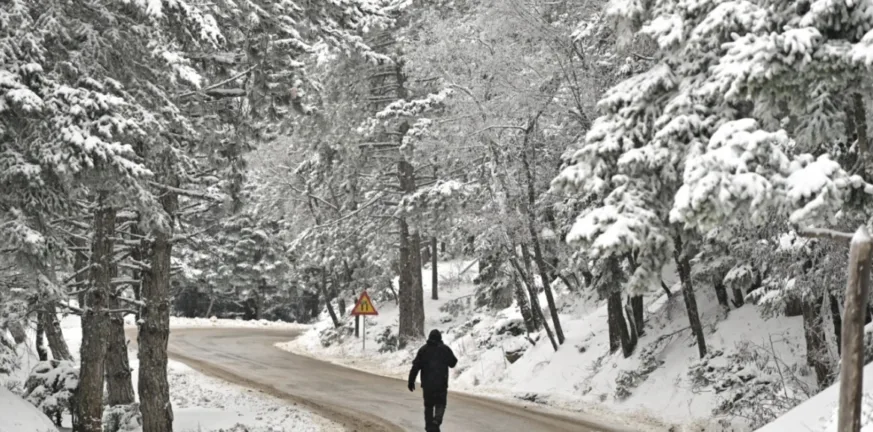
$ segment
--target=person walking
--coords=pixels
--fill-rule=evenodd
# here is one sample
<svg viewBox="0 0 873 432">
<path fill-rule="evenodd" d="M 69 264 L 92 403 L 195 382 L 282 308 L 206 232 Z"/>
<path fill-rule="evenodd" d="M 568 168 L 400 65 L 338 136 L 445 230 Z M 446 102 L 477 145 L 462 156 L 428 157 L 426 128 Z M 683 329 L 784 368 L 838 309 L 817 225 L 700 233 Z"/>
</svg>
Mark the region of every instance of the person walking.
<svg viewBox="0 0 873 432">
<path fill-rule="evenodd" d="M 451 349 L 443 343 L 440 331 L 435 329 L 430 332 L 426 345 L 420 348 L 413 362 L 408 381 L 409 391 L 414 392 L 416 379 L 420 371 L 425 411 L 425 432 L 439 432 L 446 407 L 449 372 L 449 368 L 454 368 L 458 361 Z"/>
</svg>

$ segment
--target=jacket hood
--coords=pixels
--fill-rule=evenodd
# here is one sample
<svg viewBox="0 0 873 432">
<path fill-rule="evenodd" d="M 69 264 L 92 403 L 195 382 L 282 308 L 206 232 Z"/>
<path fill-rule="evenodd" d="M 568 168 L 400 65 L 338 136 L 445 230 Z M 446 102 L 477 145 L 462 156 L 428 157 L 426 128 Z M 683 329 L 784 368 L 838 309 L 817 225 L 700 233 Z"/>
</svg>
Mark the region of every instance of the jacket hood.
<svg viewBox="0 0 873 432">
<path fill-rule="evenodd" d="M 432 345 L 434 344 L 438 344 L 442 342 L 442 339 L 440 331 L 436 329 L 435 329 L 430 332 L 427 342 L 427 343 Z"/>
</svg>

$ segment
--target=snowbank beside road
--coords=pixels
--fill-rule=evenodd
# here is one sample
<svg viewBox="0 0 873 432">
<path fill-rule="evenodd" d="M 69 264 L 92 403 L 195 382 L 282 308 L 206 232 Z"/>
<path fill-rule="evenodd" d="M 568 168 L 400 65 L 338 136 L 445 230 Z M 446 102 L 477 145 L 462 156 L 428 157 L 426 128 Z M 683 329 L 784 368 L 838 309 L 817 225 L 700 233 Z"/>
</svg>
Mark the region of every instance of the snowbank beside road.
<svg viewBox="0 0 873 432">
<path fill-rule="evenodd" d="M 171 328 L 241 328 L 271 328 L 287 330 L 308 329 L 309 325 L 294 323 L 290 323 L 279 321 L 253 320 L 249 321 L 241 320 L 210 318 L 194 318 L 170 317 L 170 324 Z"/>
</svg>

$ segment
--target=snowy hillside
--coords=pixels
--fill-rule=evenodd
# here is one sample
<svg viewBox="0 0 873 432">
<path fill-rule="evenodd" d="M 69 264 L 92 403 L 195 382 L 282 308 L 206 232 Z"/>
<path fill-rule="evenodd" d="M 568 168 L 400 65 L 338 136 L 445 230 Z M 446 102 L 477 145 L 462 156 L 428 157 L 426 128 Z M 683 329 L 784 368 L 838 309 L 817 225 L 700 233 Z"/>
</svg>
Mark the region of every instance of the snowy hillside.
<svg viewBox="0 0 873 432">
<path fill-rule="evenodd" d="M 745 402 L 749 413 L 760 400 L 754 398 L 757 389 L 765 387 L 777 367 L 800 371 L 804 356 L 802 327 L 800 317 L 763 320 L 753 304 L 733 310 L 724 318 L 714 296 L 700 288 L 698 299 L 710 349 L 710 359 L 699 363 L 680 294 L 676 293 L 669 299 L 662 291 L 647 297 L 646 332 L 632 357 L 626 359 L 618 352 L 610 355 L 605 304 L 592 304 L 591 300 L 564 304 L 561 317 L 567 340 L 555 353 L 543 332 L 533 336 L 536 346 L 527 341 L 516 305 L 495 313 L 476 312 L 472 307 L 476 286 L 471 282 L 476 275 L 476 267 L 465 261 L 439 263 L 440 300 L 434 301 L 425 296 L 426 330 L 437 328 L 444 332 L 444 339 L 458 355 L 460 361 L 450 385 L 453 389 L 543 404 L 605 416 L 618 412 L 632 424 L 663 427 L 673 424 L 720 430 L 718 410 L 725 407 L 725 401 L 737 399 L 734 406 L 741 414 Z M 367 348 L 362 352 L 361 342 L 350 333 L 354 319 L 346 317 L 348 329 L 338 336 L 327 317 L 298 339 L 279 346 L 283 349 L 390 376 L 405 378 L 416 345 L 395 352 L 386 348 L 387 335 L 396 335 L 398 307 L 389 299 L 374 299 L 380 315 L 367 319 Z M 429 294 L 430 269 L 424 268 L 424 291 Z M 751 427 L 740 419 L 733 422 L 740 431 Z"/>
</svg>

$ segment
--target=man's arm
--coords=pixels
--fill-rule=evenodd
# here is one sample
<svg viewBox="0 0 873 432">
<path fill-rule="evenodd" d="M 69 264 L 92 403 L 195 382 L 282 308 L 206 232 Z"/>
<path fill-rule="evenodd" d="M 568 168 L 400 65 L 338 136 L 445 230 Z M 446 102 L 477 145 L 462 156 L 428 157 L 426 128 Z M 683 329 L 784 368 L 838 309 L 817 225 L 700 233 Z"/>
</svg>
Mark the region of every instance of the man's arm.
<svg viewBox="0 0 873 432">
<path fill-rule="evenodd" d="M 446 350 L 447 348 L 448 356 L 447 363 L 450 368 L 454 368 L 456 365 L 458 361 L 451 348 L 447 346 L 449 345 L 445 345 Z"/>
<path fill-rule="evenodd" d="M 414 360 L 413 361 L 408 380 L 408 387 L 410 391 L 414 391 L 415 387 L 415 382 L 421 368 L 421 364 L 422 350 L 419 350 Z"/>
</svg>

